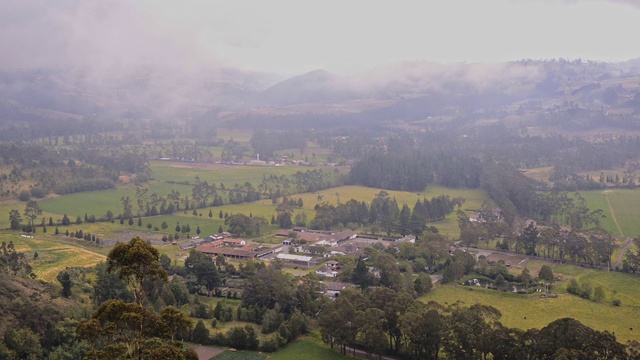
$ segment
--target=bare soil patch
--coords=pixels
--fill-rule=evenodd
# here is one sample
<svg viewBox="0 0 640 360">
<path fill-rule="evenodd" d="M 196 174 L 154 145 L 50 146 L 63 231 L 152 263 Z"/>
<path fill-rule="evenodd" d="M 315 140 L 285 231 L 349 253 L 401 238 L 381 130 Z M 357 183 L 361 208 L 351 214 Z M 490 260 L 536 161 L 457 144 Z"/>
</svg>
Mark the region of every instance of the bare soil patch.
<svg viewBox="0 0 640 360">
<path fill-rule="evenodd" d="M 527 258 L 526 256 L 511 255 L 499 253 L 493 253 L 487 257 L 487 261 L 491 262 L 493 261 L 497 262 L 501 260 L 507 265 L 511 266 L 515 266 Z"/>
<path fill-rule="evenodd" d="M 200 345 L 192 349 L 198 354 L 198 358 L 201 360 L 208 360 L 220 354 L 225 351 L 223 349 L 215 348 Z"/>
</svg>

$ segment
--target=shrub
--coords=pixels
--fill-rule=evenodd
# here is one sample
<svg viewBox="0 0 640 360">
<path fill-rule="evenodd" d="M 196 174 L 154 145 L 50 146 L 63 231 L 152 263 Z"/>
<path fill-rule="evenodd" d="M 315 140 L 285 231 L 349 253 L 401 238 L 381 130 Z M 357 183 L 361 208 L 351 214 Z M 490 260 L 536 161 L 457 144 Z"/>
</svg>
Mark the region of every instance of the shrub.
<svg viewBox="0 0 640 360">
<path fill-rule="evenodd" d="M 613 299 L 612 301 L 612 305 L 615 306 L 619 306 L 617 307 L 621 306 L 621 300 L 617 299 Z"/>
<path fill-rule="evenodd" d="M 22 201 L 27 202 L 31 200 L 31 192 L 28 190 L 24 190 L 22 191 L 21 191 L 18 197 L 19 200 Z"/>
<path fill-rule="evenodd" d="M 47 193 L 43 188 L 39 187 L 33 187 L 30 191 L 32 196 L 36 197 L 37 198 L 44 198 L 47 194 Z"/>
</svg>

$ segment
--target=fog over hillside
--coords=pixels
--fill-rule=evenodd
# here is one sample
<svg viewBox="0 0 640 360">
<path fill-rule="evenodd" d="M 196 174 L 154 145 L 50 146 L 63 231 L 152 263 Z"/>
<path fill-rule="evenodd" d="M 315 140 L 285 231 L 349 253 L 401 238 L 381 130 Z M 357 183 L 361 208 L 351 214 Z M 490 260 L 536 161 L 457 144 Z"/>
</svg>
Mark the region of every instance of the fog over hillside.
<svg viewBox="0 0 640 360">
<path fill-rule="evenodd" d="M 419 98 L 445 96 L 464 97 L 451 102 L 453 107 L 470 100 L 477 105 L 503 106 L 554 95 L 559 103 L 584 99 L 567 99 L 561 95 L 593 82 L 603 90 L 616 86 L 614 79 L 627 79 L 639 73 L 637 51 L 621 42 L 608 40 L 620 34 L 637 32 L 640 9 L 635 1 L 571 1 L 549 0 L 537 5 L 513 1 L 502 1 L 481 6 L 469 0 L 458 3 L 370 2 L 278 2 L 270 6 L 256 2 L 212 3 L 187 2 L 180 5 L 155 1 L 91 3 L 74 0 L 63 0 L 50 7 L 35 1 L 1 1 L 0 38 L 6 56 L 0 57 L 0 113 L 2 122 L 23 121 L 36 117 L 53 119 L 65 116 L 100 119 L 180 119 L 215 113 L 217 119 L 282 114 L 359 113 Z M 617 95 L 632 99 L 638 82 L 625 82 Z M 545 14 L 545 25 L 532 27 L 531 18 Z M 598 106 L 597 94 L 583 104 Z M 572 14 L 570 27 L 562 16 Z M 323 104 L 321 109 L 308 104 Z"/>
</svg>

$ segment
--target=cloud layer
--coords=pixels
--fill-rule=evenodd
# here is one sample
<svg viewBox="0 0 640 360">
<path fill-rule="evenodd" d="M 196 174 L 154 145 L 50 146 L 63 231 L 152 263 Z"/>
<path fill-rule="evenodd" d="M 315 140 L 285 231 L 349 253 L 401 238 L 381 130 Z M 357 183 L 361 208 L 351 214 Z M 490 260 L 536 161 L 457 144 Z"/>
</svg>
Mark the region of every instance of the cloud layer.
<svg viewBox="0 0 640 360">
<path fill-rule="evenodd" d="M 320 1 L 173 1 L 155 0 L 92 2 L 77 0 L 61 0 L 51 3 L 33 0 L 0 0 L 0 43 L 3 47 L 0 67 L 5 70 L 51 67 L 74 67 L 98 69 L 138 66 L 149 64 L 190 70 L 226 66 L 293 74 L 319 68 L 343 72 L 352 72 L 405 60 L 424 60 L 440 62 L 501 61 L 525 58 L 580 58 L 598 60 L 623 60 L 640 56 L 633 43 L 624 40 L 640 32 L 640 2 L 636 0 L 547 0 L 537 1 L 507 0 L 481 1 L 471 0 L 395 1 L 330 0 Z"/>
</svg>

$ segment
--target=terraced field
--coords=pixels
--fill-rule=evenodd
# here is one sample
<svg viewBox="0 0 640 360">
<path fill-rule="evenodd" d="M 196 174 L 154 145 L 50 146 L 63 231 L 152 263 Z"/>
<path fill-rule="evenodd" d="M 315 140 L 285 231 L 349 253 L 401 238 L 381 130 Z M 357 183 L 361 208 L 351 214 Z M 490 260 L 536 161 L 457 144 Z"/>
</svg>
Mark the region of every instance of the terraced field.
<svg viewBox="0 0 640 360">
<path fill-rule="evenodd" d="M 32 259 L 30 263 L 37 278 L 49 282 L 53 281 L 60 271 L 68 267 L 93 267 L 98 263 L 105 260 L 105 256 L 81 242 L 48 235 L 35 235 L 34 238 L 25 238 L 18 236 L 7 234 L 0 234 L 0 241 L 13 241 L 18 251 L 25 252 L 28 258 Z M 38 252 L 38 257 L 34 259 L 35 252 Z"/>
</svg>

